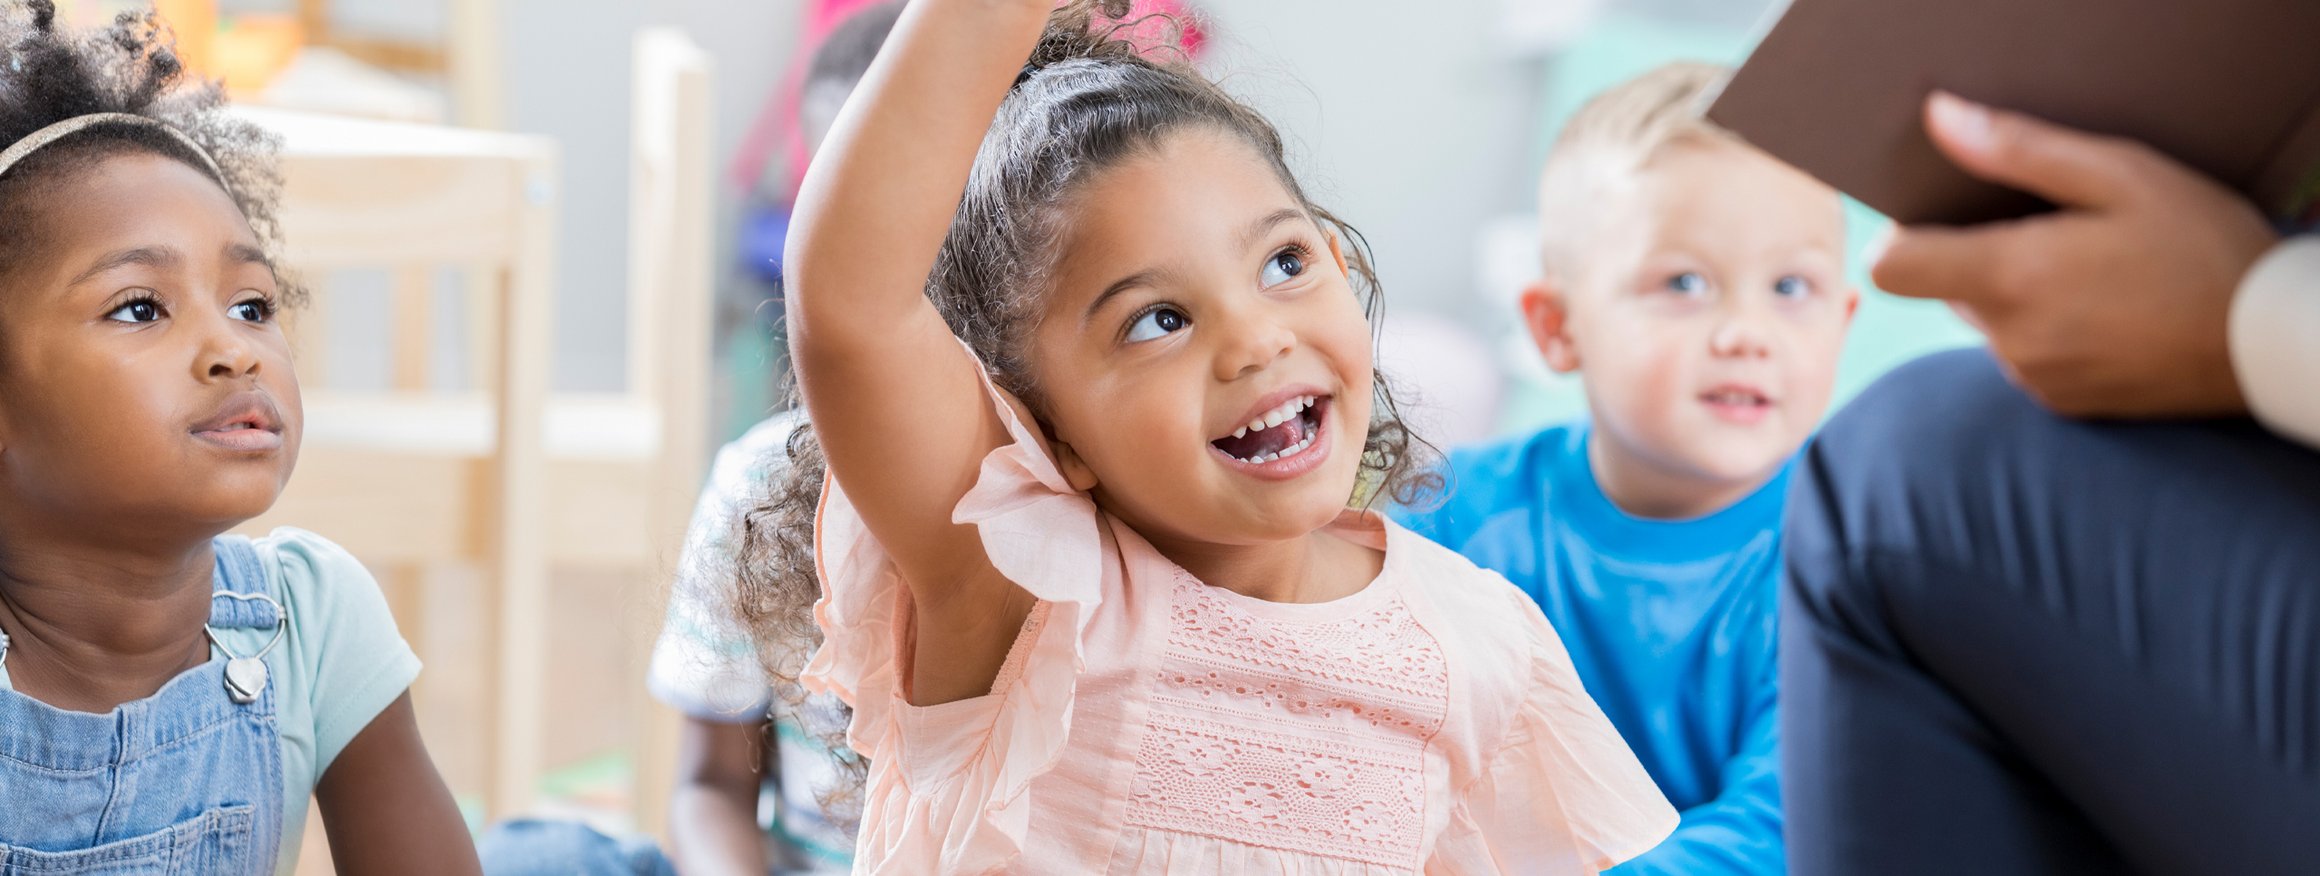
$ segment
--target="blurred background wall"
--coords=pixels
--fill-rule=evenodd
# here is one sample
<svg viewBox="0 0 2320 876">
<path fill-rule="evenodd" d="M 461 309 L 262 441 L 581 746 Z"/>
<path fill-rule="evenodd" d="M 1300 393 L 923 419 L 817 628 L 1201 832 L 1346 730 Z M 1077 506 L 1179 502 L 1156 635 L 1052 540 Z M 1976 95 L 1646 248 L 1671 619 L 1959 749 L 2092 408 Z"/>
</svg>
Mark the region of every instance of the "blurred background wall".
<svg viewBox="0 0 2320 876">
<path fill-rule="evenodd" d="M 1481 392 L 1457 370 L 1421 377 L 1420 395 L 1452 408 L 1436 431 L 1457 440 L 1579 413 L 1576 387 L 1545 375 L 1511 327 L 1512 295 L 1529 271 L 1528 220 L 1537 163 L 1561 119 L 1597 89 L 1662 61 L 1680 57 L 1737 62 L 1776 3 L 1763 0 L 1208 0 L 1199 3 L 1213 44 L 1203 64 L 1282 126 L 1309 186 L 1370 238 L 1388 294 L 1389 356 L 1416 361 L 1456 339 L 1483 342 L 1490 356 L 1458 363 L 1456 369 L 1497 368 L 1505 384 Z M 554 138 L 563 149 L 554 378 L 559 390 L 620 389 L 623 351 L 629 39 L 640 26 L 675 25 L 701 43 L 715 61 L 716 156 L 720 166 L 718 256 L 723 347 L 715 435 L 732 435 L 774 404 L 768 386 L 775 361 L 764 266 L 738 242 L 745 214 L 788 197 L 786 153 L 753 170 L 730 166 L 800 58 L 806 10 L 794 0 L 499 0 L 488 7 L 493 108 L 461 108 L 455 83 L 444 75 L 374 64 L 446 122 L 473 121 Z M 363 41 L 443 46 L 460 34 L 463 20 L 454 0 L 219 0 L 221 16 L 297 16 L 321 5 L 331 32 L 359 50 Z M 1939 308 L 1874 296 L 1864 309 L 1840 384 L 1842 398 L 1889 365 L 1929 349 L 1969 342 L 1971 335 Z M 385 342 L 359 330 L 369 324 L 359 303 L 334 317 L 330 347 L 336 372 L 359 382 Z M 1877 222 L 1861 210 L 1854 244 L 1866 242 Z M 328 103 L 332 79 L 295 98 Z"/>
</svg>

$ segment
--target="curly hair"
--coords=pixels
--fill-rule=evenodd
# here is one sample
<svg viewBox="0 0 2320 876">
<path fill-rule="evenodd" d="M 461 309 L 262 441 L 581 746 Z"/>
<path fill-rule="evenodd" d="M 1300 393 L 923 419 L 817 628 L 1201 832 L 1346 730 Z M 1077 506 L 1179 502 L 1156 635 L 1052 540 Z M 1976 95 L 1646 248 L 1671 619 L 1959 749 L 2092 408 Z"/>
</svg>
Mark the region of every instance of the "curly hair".
<svg viewBox="0 0 2320 876">
<path fill-rule="evenodd" d="M 996 383 L 1022 399 L 1037 417 L 1044 407 L 1026 350 L 1069 217 L 1068 202 L 1080 186 L 1100 172 L 1151 150 L 1172 133 L 1201 129 L 1220 131 L 1248 143 L 1310 215 L 1341 238 L 1351 278 L 1374 327 L 1382 300 L 1366 242 L 1356 230 L 1308 198 L 1288 166 L 1281 135 L 1264 117 L 1195 71 L 1171 42 L 1146 46 L 1123 35 L 1150 32 L 1148 19 L 1128 20 L 1128 0 L 1076 0 L 1053 13 L 1021 77 L 1004 99 L 974 161 L 963 196 L 924 290 L 953 333 L 968 344 Z M 813 540 L 814 524 L 825 476 L 825 459 L 811 428 L 798 428 L 788 438 L 786 459 L 740 525 L 732 610 L 753 637 L 762 662 L 778 688 L 791 689 L 819 635 L 811 607 L 820 595 Z M 1384 495 L 1409 503 L 1439 490 L 1440 478 L 1428 463 L 1433 449 L 1405 427 L 1385 377 L 1375 374 L 1375 411 L 1363 449 L 1360 480 L 1347 505 L 1365 505 Z M 860 787 L 851 781 L 824 803 L 851 803 Z"/>
<path fill-rule="evenodd" d="M 181 132 L 206 152 L 218 171 L 165 132 L 134 125 L 95 125 L 38 150 L 0 175 L 0 225 L 11 232 L 0 236 L 0 273 L 21 262 L 41 246 L 37 213 L 47 194 L 107 158 L 139 151 L 162 156 L 193 167 L 225 188 L 269 255 L 278 255 L 280 236 L 276 213 L 281 191 L 278 138 L 253 124 L 226 114 L 224 93 L 217 84 L 190 78 L 173 50 L 174 38 L 152 11 L 122 13 L 108 28 L 79 32 L 59 27 L 54 0 L 33 0 L 0 5 L 0 131 L 0 149 L 59 122 L 90 114 L 117 113 L 148 118 Z M 283 278 L 282 303 L 297 304 L 303 294 Z"/>
</svg>

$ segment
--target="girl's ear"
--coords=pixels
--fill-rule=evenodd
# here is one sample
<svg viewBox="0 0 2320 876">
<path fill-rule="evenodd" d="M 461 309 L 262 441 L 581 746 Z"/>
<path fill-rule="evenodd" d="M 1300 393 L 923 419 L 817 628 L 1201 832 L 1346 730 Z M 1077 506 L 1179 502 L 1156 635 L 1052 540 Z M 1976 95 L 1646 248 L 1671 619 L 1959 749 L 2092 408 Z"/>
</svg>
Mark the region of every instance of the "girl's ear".
<svg viewBox="0 0 2320 876">
<path fill-rule="evenodd" d="M 1059 470 L 1073 489 L 1084 493 L 1096 487 L 1099 481 L 1095 473 L 1076 453 L 1070 445 L 1059 440 L 1050 440 L 1050 449 L 1056 461 Z"/>
<path fill-rule="evenodd" d="M 1560 282 L 1552 278 L 1542 277 L 1527 285 L 1520 298 L 1524 321 L 1547 365 L 1557 373 L 1570 373 L 1580 368 L 1580 354 L 1576 343 L 1569 331 L 1569 312 L 1567 295 Z"/>
</svg>

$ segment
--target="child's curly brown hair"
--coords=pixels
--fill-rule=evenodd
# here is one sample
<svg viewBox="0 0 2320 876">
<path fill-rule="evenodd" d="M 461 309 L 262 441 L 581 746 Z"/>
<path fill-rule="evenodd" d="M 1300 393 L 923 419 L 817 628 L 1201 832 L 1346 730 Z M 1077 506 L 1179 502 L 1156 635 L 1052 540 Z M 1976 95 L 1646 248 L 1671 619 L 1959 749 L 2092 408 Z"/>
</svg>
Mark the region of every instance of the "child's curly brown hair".
<svg viewBox="0 0 2320 876">
<path fill-rule="evenodd" d="M 44 195 L 107 158 L 129 152 L 146 152 L 180 161 L 215 179 L 232 197 L 269 255 L 279 254 L 278 207 L 281 189 L 278 137 L 224 112 L 225 97 L 218 84 L 190 78 L 174 51 L 172 34 L 152 11 L 122 13 L 108 28 L 78 32 L 59 27 L 54 0 L 31 0 L 0 5 L 0 133 L 0 150 L 56 123 L 91 114 L 116 113 L 148 118 L 181 132 L 209 155 L 208 163 L 165 132 L 139 125 L 97 124 L 41 148 L 0 174 L 0 269 L 3 275 L 42 247 L 36 213 Z M 298 304 L 303 293 L 282 277 L 282 303 Z"/>
<path fill-rule="evenodd" d="M 1147 151 L 1172 133 L 1203 128 L 1224 132 L 1251 145 L 1317 222 L 1341 237 L 1351 276 L 1375 326 L 1381 298 L 1366 243 L 1357 231 L 1308 198 L 1288 166 L 1281 137 L 1269 121 L 1190 67 L 1181 51 L 1131 42 L 1124 34 L 1149 32 L 1144 20 L 1127 21 L 1128 0 L 1078 0 L 1058 8 L 982 143 L 959 207 L 925 289 L 953 333 L 966 342 L 999 385 L 1023 400 L 1037 416 L 1044 405 L 1024 354 L 1073 194 L 1091 176 Z M 803 693 L 796 683 L 807 656 L 821 639 L 811 610 L 820 593 L 814 558 L 814 526 L 825 475 L 825 459 L 810 426 L 800 425 L 787 441 L 786 457 L 755 506 L 740 522 L 732 611 L 750 633 L 770 678 L 793 699 Z M 1430 466 L 1432 449 L 1405 427 L 1384 376 L 1377 375 L 1375 412 L 1362 455 L 1362 478 L 1349 504 L 1366 504 L 1384 496 L 1409 503 L 1438 490 L 1440 478 Z M 861 763 L 845 757 L 855 775 L 823 801 L 836 814 L 858 802 Z"/>
</svg>

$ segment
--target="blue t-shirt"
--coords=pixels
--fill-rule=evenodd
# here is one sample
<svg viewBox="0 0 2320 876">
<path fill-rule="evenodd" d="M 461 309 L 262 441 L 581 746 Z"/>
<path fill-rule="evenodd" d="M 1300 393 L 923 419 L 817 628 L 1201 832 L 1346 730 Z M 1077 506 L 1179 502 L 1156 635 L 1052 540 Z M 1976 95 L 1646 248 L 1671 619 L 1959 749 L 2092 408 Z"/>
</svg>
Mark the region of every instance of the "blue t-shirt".
<svg viewBox="0 0 2320 876">
<path fill-rule="evenodd" d="M 1779 874 L 1785 872 L 1777 768 L 1776 703 L 1776 607 L 1779 529 L 1791 465 L 1754 493 L 1715 514 L 1680 522 L 1629 516 L 1602 494 L 1587 460 L 1588 427 L 1574 424 L 1450 453 L 1447 501 L 1431 511 L 1395 513 L 1408 527 L 1507 577 L 1536 601 L 1561 637 L 1584 684 L 1683 818 L 1675 834 L 1653 850 L 1609 872 L 1617 874 Z"/>
</svg>

